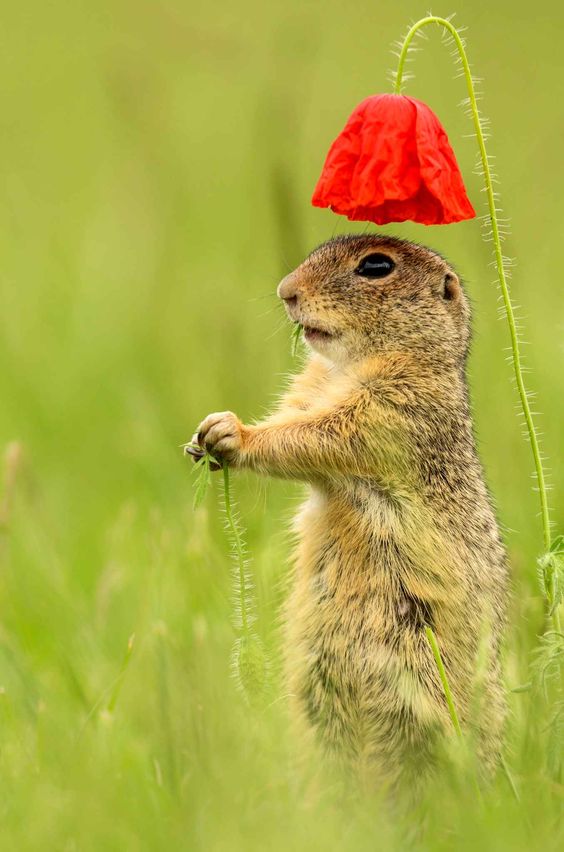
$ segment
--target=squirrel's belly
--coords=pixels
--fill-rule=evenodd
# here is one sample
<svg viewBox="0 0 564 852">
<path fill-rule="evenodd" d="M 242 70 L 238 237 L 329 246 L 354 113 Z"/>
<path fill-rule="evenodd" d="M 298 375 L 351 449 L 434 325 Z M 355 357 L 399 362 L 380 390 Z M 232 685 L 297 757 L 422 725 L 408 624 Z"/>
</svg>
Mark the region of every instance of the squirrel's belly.
<svg viewBox="0 0 564 852">
<path fill-rule="evenodd" d="M 332 500 L 321 492 L 314 492 L 299 514 L 296 524 L 300 539 L 296 555 L 296 572 L 294 588 L 287 605 L 287 670 L 291 691 L 312 723 L 334 732 L 337 737 L 350 739 L 354 730 L 379 729 L 384 736 L 386 721 L 396 718 L 421 726 L 433 725 L 442 718 L 441 701 L 437 702 L 436 687 L 423 628 L 428 616 L 424 603 L 407 596 L 392 562 L 397 555 L 393 534 L 396 519 L 386 505 L 370 506 L 370 512 L 362 511 L 344 496 Z"/>
</svg>

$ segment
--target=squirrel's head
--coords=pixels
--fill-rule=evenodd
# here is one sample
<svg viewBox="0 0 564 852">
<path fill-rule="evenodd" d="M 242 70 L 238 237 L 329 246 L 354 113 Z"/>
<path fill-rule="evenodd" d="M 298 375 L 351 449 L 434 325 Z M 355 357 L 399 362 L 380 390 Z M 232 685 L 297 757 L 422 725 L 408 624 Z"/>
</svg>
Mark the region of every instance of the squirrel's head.
<svg viewBox="0 0 564 852">
<path fill-rule="evenodd" d="M 342 363 L 385 351 L 409 351 L 421 358 L 451 366 L 463 366 L 468 348 L 470 332 L 468 303 L 457 275 L 442 257 L 430 249 L 392 237 L 376 235 L 338 237 L 327 242 L 312 252 L 296 270 L 284 278 L 278 288 L 278 294 L 285 304 L 289 317 L 303 326 L 305 339 L 313 349 L 335 362 Z"/>
</svg>

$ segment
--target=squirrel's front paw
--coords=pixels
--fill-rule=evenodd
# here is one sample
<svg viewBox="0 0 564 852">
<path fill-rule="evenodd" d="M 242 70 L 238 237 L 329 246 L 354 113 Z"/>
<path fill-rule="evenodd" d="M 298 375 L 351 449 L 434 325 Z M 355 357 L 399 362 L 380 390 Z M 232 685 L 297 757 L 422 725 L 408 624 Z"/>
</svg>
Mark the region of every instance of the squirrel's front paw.
<svg viewBox="0 0 564 852">
<path fill-rule="evenodd" d="M 224 461 L 231 465 L 236 465 L 239 459 L 243 443 L 243 425 L 237 416 L 230 411 L 210 414 L 202 421 L 197 432 L 197 443 L 219 461 Z"/>
</svg>

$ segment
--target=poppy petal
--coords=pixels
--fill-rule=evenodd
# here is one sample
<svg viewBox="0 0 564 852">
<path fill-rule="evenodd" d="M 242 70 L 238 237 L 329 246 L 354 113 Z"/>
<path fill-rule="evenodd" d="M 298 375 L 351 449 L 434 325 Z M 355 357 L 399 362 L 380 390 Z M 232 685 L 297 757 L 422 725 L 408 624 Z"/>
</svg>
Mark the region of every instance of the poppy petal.
<svg viewBox="0 0 564 852">
<path fill-rule="evenodd" d="M 416 129 L 416 140 L 422 180 L 431 194 L 442 202 L 445 223 L 462 219 L 473 218 L 476 214 L 467 196 L 456 158 L 445 131 L 435 114 L 423 103 L 410 97 L 417 110 Z"/>
<path fill-rule="evenodd" d="M 474 217 L 475 213 L 467 196 L 455 156 L 442 125 L 427 105 L 406 95 L 373 95 L 360 103 L 350 116 L 343 130 L 332 144 L 312 198 L 313 206 L 328 207 L 352 220 L 371 221 L 380 224 L 410 220 L 427 224 L 449 223 Z"/>
</svg>

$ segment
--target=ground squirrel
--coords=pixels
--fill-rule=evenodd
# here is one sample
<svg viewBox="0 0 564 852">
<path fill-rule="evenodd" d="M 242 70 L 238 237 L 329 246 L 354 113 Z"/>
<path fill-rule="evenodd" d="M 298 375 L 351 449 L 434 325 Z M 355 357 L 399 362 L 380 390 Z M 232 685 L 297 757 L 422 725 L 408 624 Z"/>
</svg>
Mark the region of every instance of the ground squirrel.
<svg viewBox="0 0 564 852">
<path fill-rule="evenodd" d="M 477 730 L 481 764 L 494 766 L 499 754 L 504 708 L 500 669 L 500 645 L 508 581 L 505 554 L 475 448 L 465 374 L 470 335 L 470 309 L 457 274 L 437 252 L 386 235 L 336 237 L 315 250 L 277 288 L 292 321 L 302 324 L 311 355 L 270 418 L 246 426 L 231 412 L 211 414 L 201 423 L 196 437 L 201 447 L 232 466 L 310 483 L 310 495 L 296 517 L 295 581 L 287 607 L 287 663 L 290 691 L 307 723 L 327 747 L 370 767 L 386 785 L 414 782 L 433 761 L 436 746 L 451 725 L 436 666 L 423 628 L 429 624 L 435 631 L 462 725 Z M 476 677 L 480 679 L 481 709 L 475 711 Z"/>
</svg>

